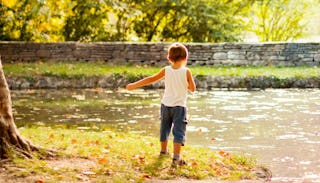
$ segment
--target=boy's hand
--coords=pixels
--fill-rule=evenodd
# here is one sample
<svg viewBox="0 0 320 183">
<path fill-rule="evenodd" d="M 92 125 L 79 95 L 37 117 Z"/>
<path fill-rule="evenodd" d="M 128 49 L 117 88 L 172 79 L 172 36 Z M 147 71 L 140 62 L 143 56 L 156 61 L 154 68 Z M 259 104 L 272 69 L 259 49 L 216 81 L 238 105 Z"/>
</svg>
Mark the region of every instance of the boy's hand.
<svg viewBox="0 0 320 183">
<path fill-rule="evenodd" d="M 126 85 L 126 87 L 127 90 L 131 90 L 135 89 L 133 85 L 134 84 L 130 84 Z"/>
</svg>

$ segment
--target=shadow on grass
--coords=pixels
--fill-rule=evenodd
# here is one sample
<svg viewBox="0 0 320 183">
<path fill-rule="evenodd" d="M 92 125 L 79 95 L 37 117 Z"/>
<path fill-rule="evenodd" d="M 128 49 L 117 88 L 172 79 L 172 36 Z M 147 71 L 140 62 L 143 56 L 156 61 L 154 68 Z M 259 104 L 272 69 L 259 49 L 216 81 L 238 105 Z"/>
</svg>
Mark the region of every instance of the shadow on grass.
<svg viewBox="0 0 320 183">
<path fill-rule="evenodd" d="M 171 167 L 171 159 L 168 157 L 170 156 L 160 157 L 161 156 L 154 158 L 154 161 L 149 164 L 149 165 L 145 167 L 145 172 L 146 172 L 151 175 L 160 179 L 162 179 L 166 180 L 175 178 L 175 174 L 172 172 L 174 171 Z"/>
</svg>

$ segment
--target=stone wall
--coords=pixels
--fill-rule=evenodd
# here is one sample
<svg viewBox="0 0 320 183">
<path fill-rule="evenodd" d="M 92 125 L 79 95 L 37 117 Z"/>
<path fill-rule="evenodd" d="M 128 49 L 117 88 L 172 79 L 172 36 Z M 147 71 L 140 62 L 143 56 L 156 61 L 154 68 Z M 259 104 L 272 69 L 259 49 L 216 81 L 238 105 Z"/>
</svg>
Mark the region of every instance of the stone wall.
<svg viewBox="0 0 320 183">
<path fill-rule="evenodd" d="M 1 58 L 3 63 L 14 62 L 55 61 L 104 61 L 108 63 L 123 64 L 163 65 L 167 64 L 166 60 L 167 54 L 167 49 L 170 43 L 137 43 L 115 42 L 85 43 L 70 42 L 58 43 L 42 43 L 20 42 L 0 42 L 0 52 Z M 219 43 L 215 44 L 203 43 L 186 43 L 189 50 L 189 60 L 188 64 L 193 65 L 281 65 L 290 66 L 301 65 L 320 66 L 320 43 L 229 43 Z"/>
</svg>

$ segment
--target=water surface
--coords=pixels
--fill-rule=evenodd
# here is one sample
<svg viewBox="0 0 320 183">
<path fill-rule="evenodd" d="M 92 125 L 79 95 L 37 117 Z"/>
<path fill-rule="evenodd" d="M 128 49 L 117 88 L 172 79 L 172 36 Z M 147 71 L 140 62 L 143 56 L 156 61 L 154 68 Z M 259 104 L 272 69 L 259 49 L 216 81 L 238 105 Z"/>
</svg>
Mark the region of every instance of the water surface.
<svg viewBox="0 0 320 183">
<path fill-rule="evenodd" d="M 294 89 L 286 90 L 275 89 L 277 90 L 253 91 L 199 91 L 190 96 L 188 101 L 189 125 L 188 123 L 187 141 L 188 145 L 208 147 L 214 150 L 222 150 L 230 152 L 238 152 L 252 155 L 257 157 L 258 161 L 271 169 L 273 173 L 273 180 L 296 182 L 307 181 L 320 182 L 320 90 L 316 89 L 310 90 L 298 90 Z M 129 128 L 137 132 L 158 136 L 159 126 L 159 113 L 161 90 L 138 90 L 131 92 L 122 90 L 116 91 L 97 89 L 89 90 L 40 90 L 12 91 L 12 96 L 15 120 L 18 126 L 37 124 L 45 125 L 54 124 L 67 124 L 79 127 L 89 126 L 99 128 L 99 124 L 106 124 L 115 126 L 119 128 Z"/>
</svg>

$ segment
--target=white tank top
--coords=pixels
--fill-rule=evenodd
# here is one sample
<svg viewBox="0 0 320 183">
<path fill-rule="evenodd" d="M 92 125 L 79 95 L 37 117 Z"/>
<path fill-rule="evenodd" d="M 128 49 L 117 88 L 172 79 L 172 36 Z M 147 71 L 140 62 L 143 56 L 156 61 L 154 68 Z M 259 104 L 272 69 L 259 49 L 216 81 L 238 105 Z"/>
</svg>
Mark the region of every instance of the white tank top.
<svg viewBox="0 0 320 183">
<path fill-rule="evenodd" d="M 178 69 L 174 69 L 170 66 L 166 66 L 165 69 L 165 87 L 164 94 L 162 98 L 161 103 L 165 105 L 170 107 L 179 106 L 186 107 L 187 98 L 188 92 L 187 72 L 188 68 L 184 67 L 182 67 Z"/>
</svg>

